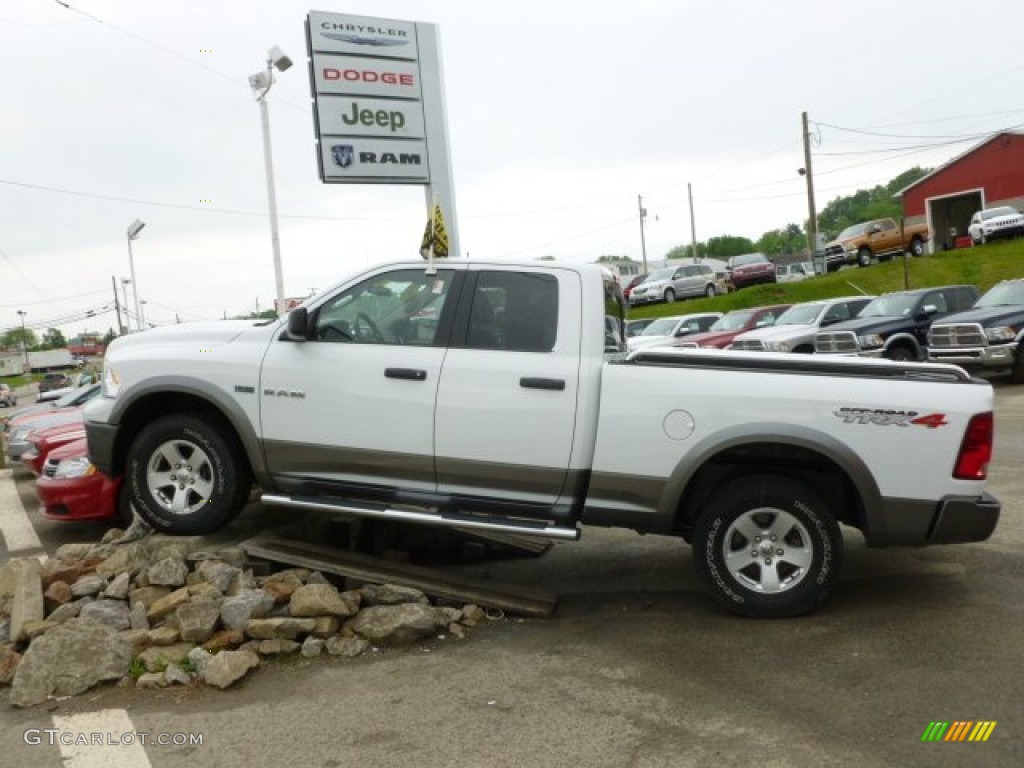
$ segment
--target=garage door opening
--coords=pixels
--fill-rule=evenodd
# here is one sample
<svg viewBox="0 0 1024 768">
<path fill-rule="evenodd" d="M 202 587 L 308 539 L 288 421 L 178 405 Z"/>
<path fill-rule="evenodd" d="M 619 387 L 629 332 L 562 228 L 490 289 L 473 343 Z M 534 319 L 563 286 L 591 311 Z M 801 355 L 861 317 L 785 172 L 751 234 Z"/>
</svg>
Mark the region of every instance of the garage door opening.
<svg viewBox="0 0 1024 768">
<path fill-rule="evenodd" d="M 928 199 L 926 203 L 928 224 L 932 240 L 932 252 L 954 249 L 956 237 L 966 235 L 972 215 L 984 207 L 984 189 L 976 189 Z"/>
</svg>

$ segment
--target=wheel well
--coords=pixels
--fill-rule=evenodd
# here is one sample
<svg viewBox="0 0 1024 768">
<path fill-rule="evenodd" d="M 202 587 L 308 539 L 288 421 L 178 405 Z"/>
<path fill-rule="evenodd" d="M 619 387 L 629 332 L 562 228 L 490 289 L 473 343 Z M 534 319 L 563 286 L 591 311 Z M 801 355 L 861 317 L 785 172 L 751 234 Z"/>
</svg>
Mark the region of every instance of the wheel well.
<svg viewBox="0 0 1024 768">
<path fill-rule="evenodd" d="M 793 349 L 793 353 L 805 354 L 809 354 L 814 353 L 815 349 L 813 343 L 809 344 L 803 344 L 798 346 Z"/>
<path fill-rule="evenodd" d="M 222 422 L 225 439 L 234 440 L 241 456 L 247 456 L 236 431 L 227 417 L 220 409 L 208 401 L 198 396 L 185 393 L 163 392 L 143 397 L 131 405 L 121 419 L 118 427 L 113 456 L 113 473 L 120 476 L 124 471 L 128 450 L 137 435 L 146 425 L 159 418 L 175 413 L 184 413 L 200 417 L 206 420 Z"/>
<path fill-rule="evenodd" d="M 689 480 L 682 494 L 674 519 L 673 530 L 689 538 L 697 516 L 712 494 L 730 482 L 741 481 L 743 476 L 755 473 L 776 473 L 799 481 L 814 489 L 825 501 L 830 511 L 840 523 L 863 529 L 863 504 L 856 487 L 845 471 L 829 457 L 810 449 L 790 444 L 760 442 L 731 447 L 708 459 Z"/>
</svg>

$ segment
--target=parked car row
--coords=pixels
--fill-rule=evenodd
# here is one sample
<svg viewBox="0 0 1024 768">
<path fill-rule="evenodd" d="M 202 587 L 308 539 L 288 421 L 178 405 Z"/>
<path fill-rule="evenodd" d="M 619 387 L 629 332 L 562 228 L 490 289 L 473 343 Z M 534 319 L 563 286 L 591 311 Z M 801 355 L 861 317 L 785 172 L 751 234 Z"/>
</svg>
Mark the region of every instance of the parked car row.
<svg viewBox="0 0 1024 768">
<path fill-rule="evenodd" d="M 74 390 L 58 400 L 34 404 L 9 413 L 3 419 L 4 450 L 9 463 L 20 465 L 36 476 L 36 489 L 42 515 L 50 520 L 108 520 L 119 524 L 128 522 L 131 515 L 126 500 L 121 492 L 121 480 L 108 478 L 89 461 L 82 411 L 85 404 L 100 394 L 100 384 L 92 384 Z"/>
</svg>

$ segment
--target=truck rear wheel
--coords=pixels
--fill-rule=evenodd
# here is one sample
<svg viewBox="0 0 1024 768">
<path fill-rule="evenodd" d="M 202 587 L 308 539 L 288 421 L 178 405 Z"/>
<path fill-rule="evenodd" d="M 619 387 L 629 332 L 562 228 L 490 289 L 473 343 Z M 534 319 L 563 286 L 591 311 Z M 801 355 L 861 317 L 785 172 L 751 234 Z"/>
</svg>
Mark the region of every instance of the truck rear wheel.
<svg viewBox="0 0 1024 768">
<path fill-rule="evenodd" d="M 870 266 L 873 254 L 867 246 L 859 248 L 857 255 L 857 262 L 860 267 L 865 267 Z"/>
<path fill-rule="evenodd" d="M 195 535 L 208 533 L 219 529 L 234 517 L 246 502 L 250 485 L 249 469 L 233 439 L 219 420 L 214 418 L 201 419 L 183 414 L 171 414 L 153 422 L 140 431 L 129 450 L 125 476 L 130 500 L 138 514 L 157 531 L 174 535 Z"/>
<path fill-rule="evenodd" d="M 838 525 L 819 495 L 802 483 L 780 475 L 763 474 L 739 478 L 712 496 L 696 522 L 693 537 L 694 556 L 697 572 L 711 588 L 714 598 L 725 607 L 743 616 L 759 618 L 787 618 L 807 613 L 827 598 L 837 584 L 842 554 L 842 539 Z"/>
<path fill-rule="evenodd" d="M 912 239 L 909 250 L 912 256 L 919 257 L 923 255 L 925 250 L 924 241 L 920 238 L 916 237 Z"/>
</svg>

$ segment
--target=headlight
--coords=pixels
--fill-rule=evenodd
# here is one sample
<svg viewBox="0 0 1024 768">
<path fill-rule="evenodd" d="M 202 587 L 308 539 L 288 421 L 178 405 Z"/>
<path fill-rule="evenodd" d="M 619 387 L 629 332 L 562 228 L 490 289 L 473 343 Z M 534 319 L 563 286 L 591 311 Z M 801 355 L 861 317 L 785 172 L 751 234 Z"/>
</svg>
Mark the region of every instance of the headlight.
<svg viewBox="0 0 1024 768">
<path fill-rule="evenodd" d="M 14 430 L 11 436 L 11 441 L 22 441 L 26 438 L 30 431 L 28 428 L 21 428 Z"/>
<path fill-rule="evenodd" d="M 1013 327 L 1007 326 L 1002 326 L 985 329 L 985 334 L 989 341 L 1013 341 L 1016 337 L 1016 331 Z"/>
<path fill-rule="evenodd" d="M 105 364 L 103 373 L 102 392 L 103 396 L 110 398 L 116 398 L 120 392 L 121 384 L 120 378 L 113 366 L 109 364 Z"/>
<path fill-rule="evenodd" d="M 858 342 L 862 348 L 874 348 L 883 346 L 884 340 L 882 336 L 877 334 L 868 334 L 863 336 L 858 336 Z"/>
<path fill-rule="evenodd" d="M 767 342 L 766 347 L 768 351 L 777 352 L 790 352 L 793 343 L 784 341 L 778 341 L 776 342 Z"/>
<path fill-rule="evenodd" d="M 90 462 L 88 456 L 82 456 L 68 459 L 59 462 L 54 477 L 57 478 L 76 478 L 85 477 L 93 474 L 96 470 L 95 466 Z"/>
</svg>

